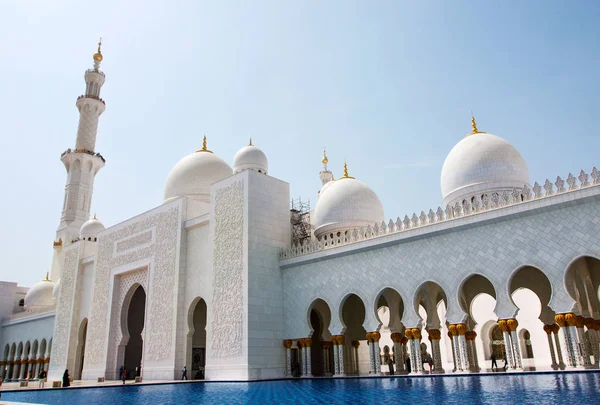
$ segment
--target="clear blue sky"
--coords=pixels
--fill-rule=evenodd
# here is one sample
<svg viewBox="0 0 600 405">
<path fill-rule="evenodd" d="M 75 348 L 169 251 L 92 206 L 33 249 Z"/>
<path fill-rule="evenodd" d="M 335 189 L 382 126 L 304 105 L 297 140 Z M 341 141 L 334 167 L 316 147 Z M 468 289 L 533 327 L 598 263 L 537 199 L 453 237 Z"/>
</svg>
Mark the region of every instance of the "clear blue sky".
<svg viewBox="0 0 600 405">
<path fill-rule="evenodd" d="M 0 4 L 0 170 L 2 174 L 0 278 L 31 286 L 50 269 L 54 234 L 59 223 L 66 176 L 59 154 L 74 145 L 78 120 L 75 100 L 84 90 L 83 72 L 91 66 L 98 37 L 103 36 L 106 111 L 101 117 L 96 149 L 108 160 L 96 179 L 92 209 L 108 227 L 161 204 L 164 181 L 174 163 L 201 146 L 202 135 L 207 133 L 209 148 L 230 163 L 236 151 L 247 143 L 249 137 L 268 154 L 270 174 L 291 184 L 291 195 L 316 203 L 322 147 L 327 146 L 331 168 L 338 177 L 346 158 L 351 175 L 369 184 L 381 198 L 388 219 L 436 207 L 441 203 L 440 170 L 447 153 L 470 129 L 470 111 L 474 112 L 481 130 L 501 136 L 515 145 L 527 162 L 534 182 L 600 165 L 598 119 L 600 100 L 600 1 L 429 1 L 425 2 L 371 1 L 58 1 L 3 0 Z"/>
</svg>

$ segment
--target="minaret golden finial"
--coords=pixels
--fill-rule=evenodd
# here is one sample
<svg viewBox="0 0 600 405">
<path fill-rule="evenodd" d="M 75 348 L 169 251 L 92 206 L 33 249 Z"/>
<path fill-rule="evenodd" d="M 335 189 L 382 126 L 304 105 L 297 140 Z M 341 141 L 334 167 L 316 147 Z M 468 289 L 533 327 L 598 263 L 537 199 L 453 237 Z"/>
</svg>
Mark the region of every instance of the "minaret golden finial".
<svg viewBox="0 0 600 405">
<path fill-rule="evenodd" d="M 207 139 L 206 135 L 204 135 L 203 140 L 203 144 L 202 149 L 195 151 L 198 152 L 207 152 L 212 153 L 212 151 L 208 150 L 207 147 Z"/>
<path fill-rule="evenodd" d="M 98 47 L 97 52 L 93 56 L 94 61 L 100 62 L 103 60 L 103 56 L 101 53 L 102 38 L 100 36 L 100 39 L 98 43 Z"/>
<path fill-rule="evenodd" d="M 252 138 L 250 138 L 249 145 L 249 146 L 253 146 L 252 142 Z"/>
<path fill-rule="evenodd" d="M 326 155 L 326 149 L 324 146 L 323 153 L 323 157 L 322 162 L 325 166 L 328 162 L 328 159 Z"/>
<path fill-rule="evenodd" d="M 469 134 L 467 135 L 479 134 L 484 133 L 486 132 L 479 131 L 477 127 L 476 121 L 473 115 L 472 116 L 471 122 L 472 126 L 472 132 Z"/>
</svg>

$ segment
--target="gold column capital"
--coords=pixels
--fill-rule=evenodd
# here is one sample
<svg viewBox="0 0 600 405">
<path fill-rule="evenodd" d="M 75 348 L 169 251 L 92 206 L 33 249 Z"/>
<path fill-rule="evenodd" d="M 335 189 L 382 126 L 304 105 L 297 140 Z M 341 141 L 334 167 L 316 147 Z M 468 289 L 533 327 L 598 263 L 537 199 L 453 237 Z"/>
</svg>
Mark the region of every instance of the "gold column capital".
<svg viewBox="0 0 600 405">
<path fill-rule="evenodd" d="M 285 347 L 285 348 L 290 349 L 292 345 L 292 340 L 284 340 L 283 343 Z"/>
<path fill-rule="evenodd" d="M 391 338 L 393 342 L 397 343 L 401 342 L 402 338 L 402 337 L 401 333 L 396 332 L 391 334 Z"/>
<path fill-rule="evenodd" d="M 516 331 L 518 326 L 518 322 L 516 319 L 512 318 L 511 318 L 507 320 L 507 324 L 511 332 L 512 331 Z"/>
</svg>

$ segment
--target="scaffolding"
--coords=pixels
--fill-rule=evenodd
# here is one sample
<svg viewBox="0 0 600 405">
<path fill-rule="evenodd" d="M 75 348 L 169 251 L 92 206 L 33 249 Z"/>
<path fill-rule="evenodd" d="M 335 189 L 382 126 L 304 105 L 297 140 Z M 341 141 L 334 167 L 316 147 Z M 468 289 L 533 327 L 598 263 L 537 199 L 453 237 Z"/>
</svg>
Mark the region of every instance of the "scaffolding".
<svg viewBox="0 0 600 405">
<path fill-rule="evenodd" d="M 306 241 L 311 239 L 310 220 L 310 201 L 303 202 L 300 197 L 297 199 L 292 199 L 291 204 L 291 214 L 290 218 L 292 227 L 292 244 L 302 244 Z"/>
</svg>

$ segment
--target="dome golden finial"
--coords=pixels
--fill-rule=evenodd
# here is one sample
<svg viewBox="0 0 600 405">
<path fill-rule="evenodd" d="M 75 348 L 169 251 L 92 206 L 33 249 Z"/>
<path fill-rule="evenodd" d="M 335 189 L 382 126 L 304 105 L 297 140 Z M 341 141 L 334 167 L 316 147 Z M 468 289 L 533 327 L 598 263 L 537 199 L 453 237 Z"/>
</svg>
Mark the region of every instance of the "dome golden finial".
<svg viewBox="0 0 600 405">
<path fill-rule="evenodd" d="M 212 153 L 212 151 L 208 150 L 207 147 L 207 138 L 204 134 L 203 141 L 202 149 L 195 151 L 198 152 L 207 152 Z"/>
<path fill-rule="evenodd" d="M 348 163 L 344 162 L 344 171 L 343 169 L 344 174 L 342 178 L 353 179 L 355 178 L 350 176 L 349 177 L 348 171 L 347 164 Z"/>
<path fill-rule="evenodd" d="M 252 142 L 252 138 L 250 138 L 249 142 L 249 146 L 253 146 Z"/>
<path fill-rule="evenodd" d="M 326 149 L 324 146 L 323 153 L 323 157 L 322 162 L 325 166 L 328 162 L 328 159 L 326 153 Z"/>
<path fill-rule="evenodd" d="M 484 133 L 486 132 L 479 131 L 477 127 L 476 121 L 474 115 L 472 115 L 471 123 L 472 125 L 472 131 L 469 135 Z"/>
<path fill-rule="evenodd" d="M 97 220 L 96 213 L 94 213 L 94 215 L 93 219 L 96 220 Z"/>
<path fill-rule="evenodd" d="M 103 60 L 103 56 L 101 52 L 102 39 L 100 36 L 100 39 L 98 43 L 98 47 L 97 51 L 93 56 L 94 61 L 100 62 Z"/>
<path fill-rule="evenodd" d="M 51 281 L 49 278 L 49 272 L 47 272 L 46 275 L 45 280 L 42 281 Z"/>
</svg>

